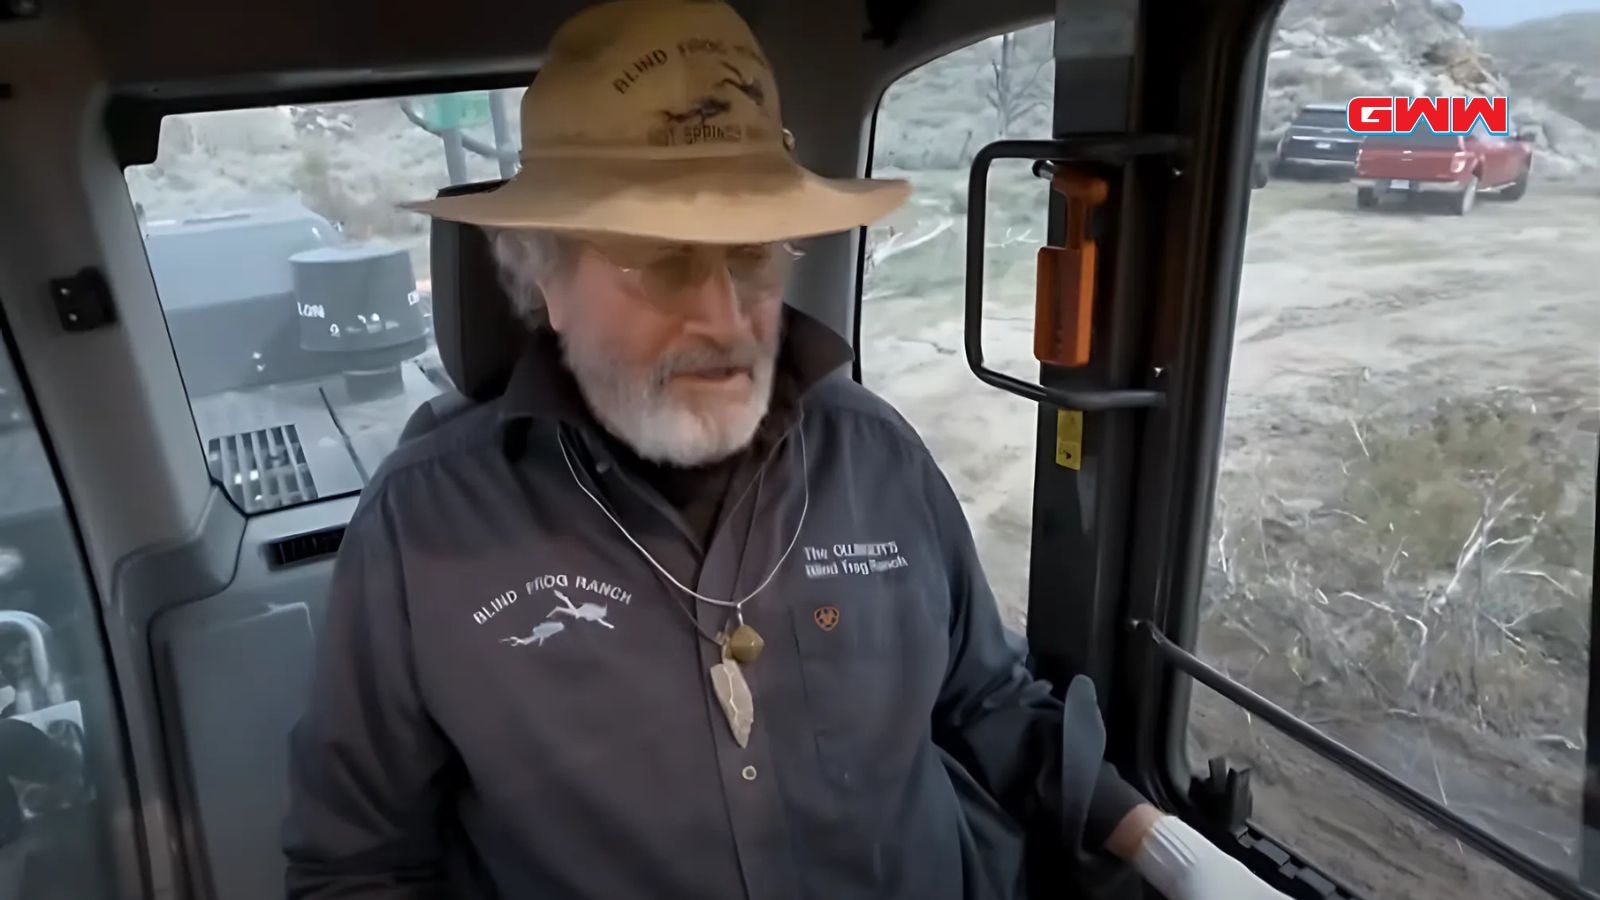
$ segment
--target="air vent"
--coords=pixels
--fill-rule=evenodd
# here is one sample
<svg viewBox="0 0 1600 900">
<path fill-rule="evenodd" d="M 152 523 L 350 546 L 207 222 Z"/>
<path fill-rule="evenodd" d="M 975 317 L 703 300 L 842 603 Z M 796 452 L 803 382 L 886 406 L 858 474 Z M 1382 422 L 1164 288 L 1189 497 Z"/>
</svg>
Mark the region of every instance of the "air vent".
<svg viewBox="0 0 1600 900">
<path fill-rule="evenodd" d="M 274 568 L 334 555 L 338 552 L 345 530 L 344 526 L 299 535 L 270 543 L 266 548 L 269 564 Z"/>
<path fill-rule="evenodd" d="M 246 514 L 284 507 L 316 499 L 318 495 L 296 427 L 291 424 L 213 438 L 208 443 L 208 462 L 213 475 Z"/>
</svg>

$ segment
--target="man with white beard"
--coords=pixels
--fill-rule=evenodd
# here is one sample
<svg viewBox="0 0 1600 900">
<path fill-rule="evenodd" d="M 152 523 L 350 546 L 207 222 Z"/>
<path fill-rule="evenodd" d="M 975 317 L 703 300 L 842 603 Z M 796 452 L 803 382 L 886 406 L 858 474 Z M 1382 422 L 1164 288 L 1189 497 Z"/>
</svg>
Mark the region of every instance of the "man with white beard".
<svg viewBox="0 0 1600 900">
<path fill-rule="evenodd" d="M 821 179 L 792 160 L 766 58 L 742 21 L 721 1 L 625 0 L 589 8 L 562 27 L 523 105 L 524 170 L 497 191 L 435 199 L 416 208 L 484 228 L 530 337 L 503 395 L 398 448 L 364 492 L 340 549 L 309 709 L 293 736 L 287 890 L 290 898 L 418 897 L 1005 900 L 1022 897 L 1021 829 L 1040 847 L 1125 861 L 1171 900 L 1261 900 L 1282 897 L 1179 820 L 1161 813 L 1081 746 L 1084 718 L 1031 677 L 1006 639 L 959 502 L 913 429 L 883 401 L 839 373 L 852 351 L 836 334 L 783 303 L 782 288 L 797 255 L 789 240 L 865 226 L 905 201 L 904 183 Z"/>
</svg>

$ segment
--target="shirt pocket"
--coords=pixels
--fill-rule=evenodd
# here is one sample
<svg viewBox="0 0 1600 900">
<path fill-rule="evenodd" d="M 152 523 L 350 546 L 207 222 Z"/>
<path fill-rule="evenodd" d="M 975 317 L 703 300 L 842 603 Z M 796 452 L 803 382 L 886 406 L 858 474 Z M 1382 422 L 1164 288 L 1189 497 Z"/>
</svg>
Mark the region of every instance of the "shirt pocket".
<svg viewBox="0 0 1600 900">
<path fill-rule="evenodd" d="M 942 680 L 947 639 L 914 595 L 875 591 L 792 607 L 804 693 L 819 758 L 826 779 L 846 791 L 866 789 L 904 775 L 930 737 L 930 711 Z"/>
</svg>

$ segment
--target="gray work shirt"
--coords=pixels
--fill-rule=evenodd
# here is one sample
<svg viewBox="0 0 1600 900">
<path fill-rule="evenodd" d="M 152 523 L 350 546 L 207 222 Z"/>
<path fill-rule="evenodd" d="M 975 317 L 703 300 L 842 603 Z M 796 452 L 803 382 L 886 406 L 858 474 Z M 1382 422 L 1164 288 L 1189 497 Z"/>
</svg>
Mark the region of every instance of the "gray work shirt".
<svg viewBox="0 0 1600 900">
<path fill-rule="evenodd" d="M 503 396 L 397 448 L 370 483 L 347 530 L 336 566 L 308 711 L 292 737 L 291 812 L 285 829 L 289 897 L 693 898 L 966 900 L 1011 892 L 988 884 L 972 805 L 1052 834 L 1062 830 L 1062 706 L 1029 676 L 1006 638 L 958 500 L 913 429 L 884 402 L 836 371 L 850 349 L 822 325 L 787 311 L 784 378 L 761 434 L 734 476 L 708 547 L 661 496 L 614 463 L 546 331 L 536 335 Z M 742 611 L 766 641 L 759 659 L 744 667 L 756 704 L 748 746 L 736 743 L 708 679 L 731 613 L 673 587 L 622 530 L 682 583 L 708 598 L 742 598 L 771 578 Z M 1125 785 L 1095 793 L 1113 820 L 1138 800 Z"/>
</svg>

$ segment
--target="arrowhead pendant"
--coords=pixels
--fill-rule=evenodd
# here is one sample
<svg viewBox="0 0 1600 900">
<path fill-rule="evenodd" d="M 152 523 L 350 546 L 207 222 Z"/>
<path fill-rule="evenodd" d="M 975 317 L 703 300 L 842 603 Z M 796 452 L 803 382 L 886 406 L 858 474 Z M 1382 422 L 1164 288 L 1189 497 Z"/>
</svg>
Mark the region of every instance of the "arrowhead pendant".
<svg viewBox="0 0 1600 900">
<path fill-rule="evenodd" d="M 735 740 L 741 748 L 747 747 L 754 720 L 753 695 L 737 661 L 729 658 L 709 669 L 714 691 L 727 718 Z"/>
</svg>

